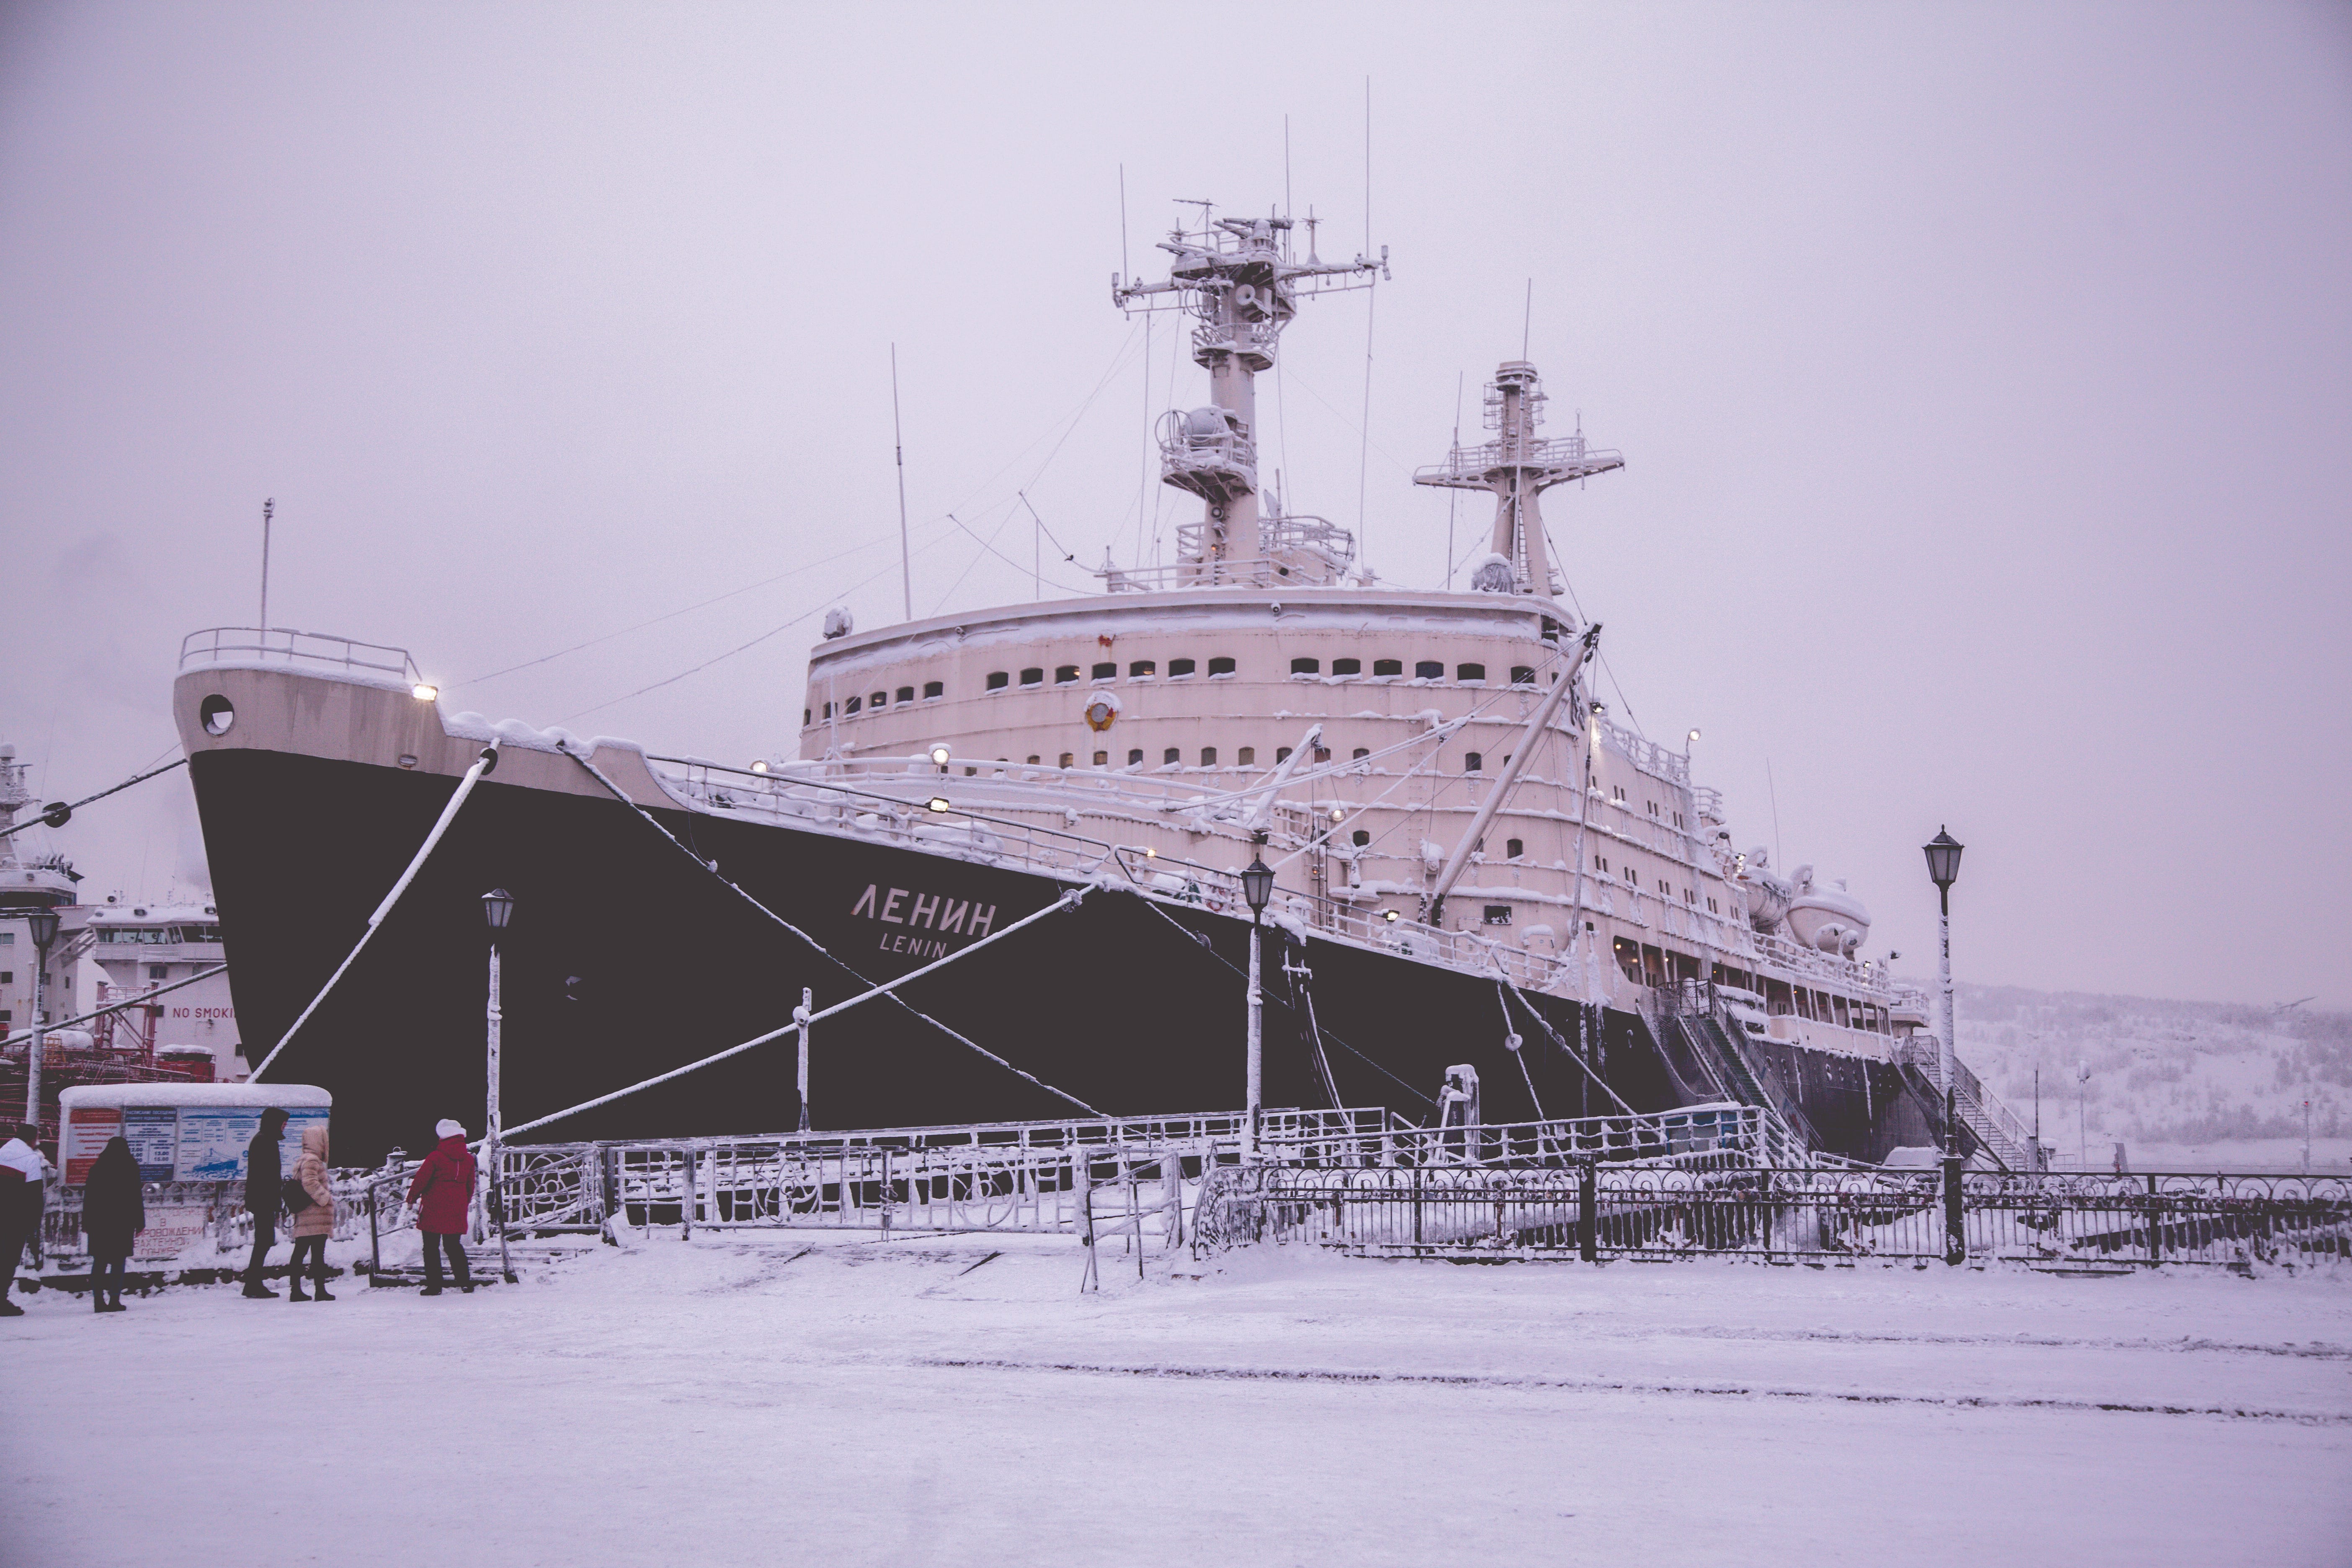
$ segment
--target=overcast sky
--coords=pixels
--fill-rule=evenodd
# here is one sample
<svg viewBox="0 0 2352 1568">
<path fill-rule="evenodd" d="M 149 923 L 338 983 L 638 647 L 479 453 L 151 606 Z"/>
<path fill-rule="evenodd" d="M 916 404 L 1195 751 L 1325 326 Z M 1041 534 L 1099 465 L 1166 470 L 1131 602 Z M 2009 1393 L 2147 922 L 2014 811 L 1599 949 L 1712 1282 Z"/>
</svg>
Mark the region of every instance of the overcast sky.
<svg viewBox="0 0 2352 1568">
<path fill-rule="evenodd" d="M 1969 846 L 1957 897 L 1956 965 L 1982 981 L 2210 998 L 2352 1002 L 2341 850 L 2352 754 L 2346 606 L 2352 430 L 2352 9 L 2343 5 L 1384 7 L 43 6 L 0 10 L 0 476 L 9 637 L 0 715 L 47 797 L 80 795 L 173 751 L 166 700 L 184 633 L 256 618 L 262 499 L 276 497 L 272 622 L 406 647 L 461 709 L 731 759 L 793 749 L 806 649 L 829 603 L 876 626 L 900 616 L 889 352 L 898 348 L 917 614 L 1031 596 L 1029 499 L 1077 563 L 1045 549 L 1049 595 L 1191 507 L 1143 480 L 1148 415 L 1205 399 L 1202 374 L 1108 302 L 1114 270 L 1155 274 L 1175 197 L 1318 215 L 1327 258 L 1365 244 L 1368 80 L 1370 243 L 1391 247 L 1393 283 L 1303 310 L 1260 405 L 1293 507 L 1356 526 L 1386 583 L 1444 581 L 1448 500 L 1406 480 L 1444 451 L 1457 403 L 1527 340 L 1563 426 L 1624 450 L 1628 467 L 1546 503 L 1577 602 L 1606 625 L 1604 695 L 1660 741 L 1698 727 L 1697 776 L 1725 790 L 1739 839 L 1850 880 L 1910 970 L 1930 952 L 1934 900 L 1917 847 L 1945 823 Z M 75 856 L 96 889 L 158 897 L 203 875 L 190 796 L 177 775 L 33 840 Z"/>
</svg>

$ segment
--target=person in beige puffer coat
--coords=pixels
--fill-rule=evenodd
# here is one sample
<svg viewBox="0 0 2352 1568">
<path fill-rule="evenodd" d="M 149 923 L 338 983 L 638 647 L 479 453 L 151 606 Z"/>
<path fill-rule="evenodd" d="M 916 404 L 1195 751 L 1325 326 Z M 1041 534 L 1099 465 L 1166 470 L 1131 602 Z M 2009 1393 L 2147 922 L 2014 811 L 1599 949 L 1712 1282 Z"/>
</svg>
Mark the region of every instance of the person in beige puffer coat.
<svg viewBox="0 0 2352 1568">
<path fill-rule="evenodd" d="M 333 1199 L 328 1175 L 329 1134 L 325 1125 L 314 1125 L 303 1131 L 300 1153 L 292 1175 L 310 1197 L 311 1203 L 293 1215 L 291 1225 L 295 1248 L 289 1267 L 289 1301 L 307 1301 L 313 1299 L 303 1293 L 301 1277 L 306 1250 L 310 1259 L 316 1300 L 323 1302 L 335 1300 L 327 1289 L 328 1268 L 325 1258 L 325 1245 L 333 1223 Z"/>
</svg>

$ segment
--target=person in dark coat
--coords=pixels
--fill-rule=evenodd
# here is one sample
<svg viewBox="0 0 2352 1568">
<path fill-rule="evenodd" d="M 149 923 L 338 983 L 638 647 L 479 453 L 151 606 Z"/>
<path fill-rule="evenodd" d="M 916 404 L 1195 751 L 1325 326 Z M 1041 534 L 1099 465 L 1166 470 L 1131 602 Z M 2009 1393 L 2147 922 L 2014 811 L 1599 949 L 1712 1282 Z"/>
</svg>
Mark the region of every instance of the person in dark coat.
<svg viewBox="0 0 2352 1568">
<path fill-rule="evenodd" d="M 472 1289 L 468 1261 L 459 1237 L 467 1227 L 477 1163 L 467 1148 L 465 1128 L 456 1121 L 445 1119 L 436 1125 L 437 1146 L 420 1164 L 408 1192 L 408 1202 L 417 1208 L 417 1227 L 423 1238 L 426 1282 L 422 1295 L 436 1296 L 442 1292 L 441 1252 L 445 1250 L 459 1288 L 469 1294 Z"/>
<path fill-rule="evenodd" d="M 246 1184 L 246 1206 L 253 1216 L 254 1238 L 243 1294 L 254 1299 L 277 1299 L 277 1292 L 267 1288 L 262 1273 L 268 1249 L 274 1245 L 283 1175 L 280 1149 L 283 1130 L 290 1119 L 287 1110 L 274 1107 L 263 1110 L 257 1133 L 248 1145 Z"/>
<path fill-rule="evenodd" d="M 0 1147 L 0 1317 L 23 1316 L 23 1309 L 7 1299 L 26 1242 L 37 1237 L 46 1201 L 45 1182 L 48 1168 L 37 1147 L 38 1129 L 31 1125 L 19 1125 Z"/>
<path fill-rule="evenodd" d="M 144 1227 L 143 1196 L 139 1167 L 125 1137 L 119 1134 L 110 1140 L 89 1170 L 83 1194 L 83 1227 L 91 1258 L 91 1292 L 95 1312 L 124 1311 L 121 1296 L 126 1262 L 138 1232 Z"/>
</svg>

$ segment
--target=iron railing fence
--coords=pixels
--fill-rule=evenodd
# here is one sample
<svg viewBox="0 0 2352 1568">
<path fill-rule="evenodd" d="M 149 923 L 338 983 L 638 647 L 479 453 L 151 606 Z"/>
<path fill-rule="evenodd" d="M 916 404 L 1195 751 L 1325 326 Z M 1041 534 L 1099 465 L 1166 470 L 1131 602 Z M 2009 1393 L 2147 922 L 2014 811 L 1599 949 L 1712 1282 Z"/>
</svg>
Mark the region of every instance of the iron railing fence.
<svg viewBox="0 0 2352 1568">
<path fill-rule="evenodd" d="M 1614 1163 L 1667 1160 L 1698 1155 L 1734 1154 L 1748 1164 L 1792 1163 L 1803 1153 L 1783 1124 L 1766 1108 L 1727 1101 L 1671 1110 L 1508 1123 L 1427 1128 L 1398 1121 L 1384 1129 L 1339 1131 L 1270 1128 L 1261 1138 L 1270 1161 L 1298 1167 L 1478 1165 L 1500 1169 L 1569 1168 L 1584 1160 Z"/>
<path fill-rule="evenodd" d="M 2111 1177 L 2011 1173 L 1746 1168 L 1725 1162 L 1537 1169 L 1452 1166 L 1321 1169 L 1262 1164 L 1222 1168 L 1210 1174 L 1195 1201 L 1195 1248 L 1291 1241 L 1369 1255 L 1481 1255 L 1658 1258 L 1713 1254 L 1800 1261 L 1912 1260 L 2004 1261 L 2043 1266 L 2227 1265 L 2339 1258 L 2352 1249 L 2352 1180 L 2341 1177 L 2169 1173 Z"/>
</svg>

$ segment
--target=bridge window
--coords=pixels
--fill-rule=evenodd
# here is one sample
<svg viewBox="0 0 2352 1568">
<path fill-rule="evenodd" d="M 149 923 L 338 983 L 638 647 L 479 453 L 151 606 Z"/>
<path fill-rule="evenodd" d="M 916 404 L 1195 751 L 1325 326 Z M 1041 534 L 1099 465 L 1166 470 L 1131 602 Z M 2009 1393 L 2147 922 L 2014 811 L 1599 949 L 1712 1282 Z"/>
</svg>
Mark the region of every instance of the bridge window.
<svg viewBox="0 0 2352 1568">
<path fill-rule="evenodd" d="M 1230 675 L 1234 673 L 1235 663 L 1234 658 L 1227 657 L 1215 657 L 1209 660 L 1208 674 L 1213 677 L 1220 675 Z"/>
<path fill-rule="evenodd" d="M 834 718 L 835 709 L 835 704 L 827 701 L 823 708 L 823 716 L 828 720 Z"/>
<path fill-rule="evenodd" d="M 1370 847 L 1370 835 L 1368 829 L 1357 829 L 1352 832 L 1351 838 L 1354 845 L 1359 847 Z"/>
<path fill-rule="evenodd" d="M 1091 679 L 1098 680 L 1106 680 L 1115 679 L 1118 670 L 1115 660 L 1093 664 Z"/>
<path fill-rule="evenodd" d="M 1066 770 L 1071 768 L 1074 764 L 1075 760 L 1074 753 L 1068 752 L 1059 753 L 1058 763 L 1059 767 Z"/>
<path fill-rule="evenodd" d="M 1356 676 L 1361 673 L 1361 660 L 1351 658 L 1335 658 L 1332 664 L 1331 673 L 1336 676 Z"/>
<path fill-rule="evenodd" d="M 1516 859 L 1524 856 L 1524 845 L 1521 839 L 1514 837 L 1507 840 L 1507 858 Z"/>
<path fill-rule="evenodd" d="M 1181 752 L 1179 748 L 1171 747 L 1166 749 L 1163 754 L 1163 765 L 1178 765 L 1181 762 Z"/>
<path fill-rule="evenodd" d="M 857 697 L 852 697 L 845 702 L 845 712 L 850 714 L 855 714 L 861 710 L 863 700 Z"/>
<path fill-rule="evenodd" d="M 1246 767 L 1255 765 L 1255 749 L 1251 747 L 1244 747 L 1239 749 L 1236 754 L 1237 765 Z"/>
<path fill-rule="evenodd" d="M 1402 668 L 1402 661 L 1397 659 L 1375 659 L 1373 674 L 1377 677 L 1401 677 Z"/>
<path fill-rule="evenodd" d="M 1045 672 L 1042 668 L 1031 667 L 1022 670 L 1020 674 L 1020 683 L 1024 686 L 1034 686 L 1043 683 Z"/>
<path fill-rule="evenodd" d="M 1151 660 L 1140 660 L 1131 662 L 1129 668 L 1129 679 L 1142 679 L 1154 677 L 1157 668 L 1156 662 Z"/>
<path fill-rule="evenodd" d="M 897 689 L 895 701 L 900 703 L 908 703 L 913 701 L 915 697 L 915 688 L 910 685 Z"/>
<path fill-rule="evenodd" d="M 875 710 L 880 710 L 887 706 L 888 695 L 887 691 L 875 691 L 869 699 L 869 707 Z"/>
<path fill-rule="evenodd" d="M 1215 747 L 1203 747 L 1200 752 L 1201 765 L 1204 767 L 1213 767 L 1217 762 L 1217 752 Z"/>
<path fill-rule="evenodd" d="M 1276 760 L 1278 764 L 1288 760 L 1292 754 L 1293 749 L 1288 747 L 1278 747 L 1276 755 Z"/>
<path fill-rule="evenodd" d="M 1483 664 L 1474 663 L 1465 663 L 1456 667 L 1456 679 L 1463 682 L 1483 682 L 1486 679 L 1486 668 Z"/>
<path fill-rule="evenodd" d="M 1107 750 L 1098 750 L 1093 753 L 1092 761 L 1095 767 L 1106 767 L 1108 763 L 1108 753 Z"/>
<path fill-rule="evenodd" d="M 1465 754 L 1465 772 L 1470 773 L 1475 773 L 1483 772 L 1483 754 L 1475 752 Z"/>
<path fill-rule="evenodd" d="M 810 710 L 804 708 L 803 723 L 804 728 L 809 726 L 812 721 L 812 713 Z"/>
<path fill-rule="evenodd" d="M 1055 683 L 1072 683 L 1079 679 L 1080 674 L 1079 667 L 1076 665 L 1057 666 L 1055 674 Z"/>
<path fill-rule="evenodd" d="M 1308 657 L 1297 657 L 1290 661 L 1290 673 L 1295 674 L 1307 674 L 1310 675 L 1319 673 L 1320 665 L 1318 658 Z"/>
<path fill-rule="evenodd" d="M 1443 662 L 1434 660 L 1421 660 L 1415 664 L 1415 679 L 1443 679 L 1444 672 Z"/>
<path fill-rule="evenodd" d="M 1032 766 L 1038 765 L 1041 762 L 1041 757 L 1036 754 L 1031 754 L 1025 758 L 1025 763 Z"/>
<path fill-rule="evenodd" d="M 1492 904 L 1484 906 L 1482 923 L 1488 925 L 1506 926 L 1511 924 L 1512 906 L 1506 904 Z"/>
<path fill-rule="evenodd" d="M 1533 667 L 1524 666 L 1513 666 L 1510 672 L 1510 684 L 1533 686 L 1535 680 L 1535 671 Z"/>
<path fill-rule="evenodd" d="M 926 700 L 942 699 L 944 694 L 944 681 L 934 680 L 925 683 L 923 689 L 923 696 Z"/>
<path fill-rule="evenodd" d="M 1170 661 L 1168 672 L 1171 679 L 1189 677 L 1194 674 L 1196 669 L 1195 660 L 1189 658 L 1174 658 Z"/>
</svg>

